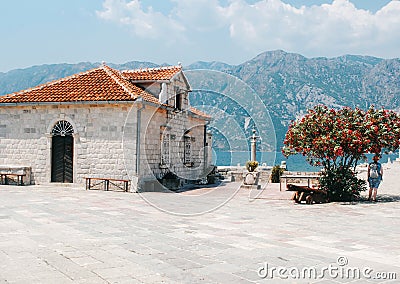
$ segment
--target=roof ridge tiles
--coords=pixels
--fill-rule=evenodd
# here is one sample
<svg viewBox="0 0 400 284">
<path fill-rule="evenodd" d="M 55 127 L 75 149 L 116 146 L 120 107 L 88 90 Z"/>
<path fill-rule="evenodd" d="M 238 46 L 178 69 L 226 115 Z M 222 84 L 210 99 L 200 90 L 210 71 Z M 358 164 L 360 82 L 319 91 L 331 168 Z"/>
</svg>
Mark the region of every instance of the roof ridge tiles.
<svg viewBox="0 0 400 284">
<path fill-rule="evenodd" d="M 211 119 L 212 117 L 206 113 L 198 109 L 191 106 L 190 105 L 189 109 L 193 114 L 204 117 L 205 118 Z"/>
<path fill-rule="evenodd" d="M 130 69 L 122 70 L 121 72 L 139 73 L 144 72 L 158 71 L 165 70 L 182 69 L 182 66 L 180 65 L 177 65 L 173 66 L 168 66 L 150 67 L 134 69 Z"/>
<path fill-rule="evenodd" d="M 122 72 L 118 70 L 112 68 L 108 66 L 104 65 L 104 69 L 109 76 L 119 85 L 127 92 L 128 92 L 132 99 L 135 100 L 140 97 L 141 97 L 146 101 L 147 101 L 159 104 L 159 103 L 158 99 L 148 92 L 131 83 L 123 77 Z"/>
<path fill-rule="evenodd" d="M 134 90 L 130 89 L 130 85 L 129 87 L 124 84 L 125 83 L 120 80 L 124 80 L 121 73 L 117 70 L 110 67 L 105 64 L 104 63 L 101 67 L 111 78 L 127 92 L 128 92 L 132 99 L 137 99 L 137 96 L 134 95 Z M 119 73 L 120 77 L 116 76 L 115 72 Z"/>
</svg>

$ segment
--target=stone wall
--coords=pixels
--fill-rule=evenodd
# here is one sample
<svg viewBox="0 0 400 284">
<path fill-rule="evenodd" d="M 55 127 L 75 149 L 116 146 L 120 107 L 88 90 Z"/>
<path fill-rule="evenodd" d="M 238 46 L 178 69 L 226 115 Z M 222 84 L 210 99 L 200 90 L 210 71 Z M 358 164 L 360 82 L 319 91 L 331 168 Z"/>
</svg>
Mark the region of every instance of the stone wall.
<svg viewBox="0 0 400 284">
<path fill-rule="evenodd" d="M 141 143 L 143 147 L 141 149 L 141 172 L 144 178 L 148 179 L 155 178 L 161 178 L 166 172 L 171 171 L 180 176 L 184 176 L 187 172 L 199 167 L 204 159 L 203 149 L 204 145 L 203 139 L 204 133 L 204 120 L 195 118 L 189 115 L 186 111 L 176 112 L 163 109 L 157 109 L 156 107 L 146 106 L 142 113 L 142 132 Z M 161 151 L 162 135 L 166 133 L 170 134 L 170 145 L 169 149 L 170 163 L 167 165 L 161 165 Z M 191 138 L 191 161 L 194 163 L 188 167 L 184 165 L 184 138 L 186 132 Z"/>
<path fill-rule="evenodd" d="M 170 170 L 184 180 L 197 179 L 204 167 L 204 120 L 191 116 L 186 110 L 180 111 L 167 110 L 156 106 L 135 104 L 133 108 L 128 104 L 89 104 L 76 105 L 63 105 L 0 107 L 0 165 L 15 165 L 32 167 L 32 183 L 39 184 L 51 182 L 51 157 L 52 137 L 51 132 L 55 124 L 62 119 L 71 123 L 74 128 L 74 175 L 73 182 L 81 184 L 85 182 L 85 177 L 99 177 L 133 179 L 134 184 L 138 177 L 136 170 L 137 124 L 138 108 L 144 107 L 140 112 L 141 119 L 140 146 L 140 179 L 145 181 L 160 178 Z M 170 142 L 170 164 L 161 166 L 161 136 L 166 126 L 173 139 Z M 184 135 L 191 137 L 191 165 L 185 165 L 183 160 L 184 154 Z"/>
<path fill-rule="evenodd" d="M 189 106 L 187 92 L 189 87 L 186 83 L 182 75 L 175 77 L 172 83 L 167 85 L 168 104 L 174 107 L 176 98 L 175 95 L 177 90 L 182 91 L 182 96 L 181 109 L 176 109 L 172 110 L 161 107 L 146 105 L 142 111 L 141 133 L 143 133 L 141 140 L 142 147 L 140 153 L 140 174 L 144 182 L 162 178 L 166 173 L 171 172 L 175 174 L 183 180 L 198 180 L 205 168 L 204 159 L 207 160 L 208 151 L 204 152 L 204 129 L 206 121 L 191 115 L 188 110 Z M 169 143 L 169 163 L 163 165 L 161 157 L 163 134 L 168 134 L 170 138 Z M 191 148 L 191 153 L 190 164 L 184 164 L 185 136 L 190 138 Z"/>
<path fill-rule="evenodd" d="M 10 107 L 0 107 L 0 165 L 16 165 L 32 167 L 32 182 L 38 184 L 51 182 L 51 150 L 52 140 L 51 131 L 55 123 L 61 120 L 66 120 L 74 126 L 74 183 L 84 183 L 84 177 L 91 176 L 106 176 L 112 178 L 128 178 L 124 164 L 123 142 L 124 124 L 131 105 L 116 105 L 106 104 L 80 105 L 71 105 L 24 106 Z M 136 132 L 128 127 L 127 131 Z"/>
</svg>

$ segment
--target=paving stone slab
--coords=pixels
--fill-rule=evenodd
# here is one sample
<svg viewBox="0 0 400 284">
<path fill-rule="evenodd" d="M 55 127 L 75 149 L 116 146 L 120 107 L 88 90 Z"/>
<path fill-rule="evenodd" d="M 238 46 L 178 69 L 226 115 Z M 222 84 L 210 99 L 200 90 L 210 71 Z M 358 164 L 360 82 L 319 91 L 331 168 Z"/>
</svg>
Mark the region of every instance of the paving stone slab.
<svg viewBox="0 0 400 284">
<path fill-rule="evenodd" d="M 271 267 L 314 267 L 321 268 L 328 265 L 337 265 L 338 257 L 347 257 L 349 267 L 371 267 L 377 272 L 395 272 L 400 280 L 400 246 L 398 239 L 400 232 L 400 182 L 392 182 L 388 176 L 383 184 L 379 202 L 335 203 L 308 206 L 293 204 L 286 192 L 279 192 L 279 185 L 271 185 L 256 199 L 249 201 L 248 192 L 240 191 L 224 206 L 203 215 L 181 216 L 165 213 L 148 204 L 142 197 L 150 196 L 161 202 L 164 198 L 170 206 L 174 201 L 174 194 L 154 193 L 135 194 L 118 192 L 90 192 L 50 185 L 26 187 L 0 186 L 0 283 L 193 283 L 265 283 L 269 280 L 258 277 L 257 270 L 266 263 Z M 340 279 L 287 279 L 284 283 L 348 283 Z M 236 184 L 227 183 L 209 196 L 211 204 L 228 191 L 234 191 Z M 393 280 L 343 279 L 357 283 L 394 283 Z M 197 209 L 206 205 L 204 201 L 198 202 L 193 197 L 184 207 Z M 399 176 L 400 166 L 392 169 L 392 176 Z M 207 193 L 208 189 L 196 189 L 197 194 Z"/>
</svg>

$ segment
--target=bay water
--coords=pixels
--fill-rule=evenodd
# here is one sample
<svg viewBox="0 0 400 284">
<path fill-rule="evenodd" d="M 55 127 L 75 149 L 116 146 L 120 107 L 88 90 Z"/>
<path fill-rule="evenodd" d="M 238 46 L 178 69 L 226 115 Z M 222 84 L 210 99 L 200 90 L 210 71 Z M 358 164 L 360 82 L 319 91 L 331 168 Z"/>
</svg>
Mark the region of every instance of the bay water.
<svg viewBox="0 0 400 284">
<path fill-rule="evenodd" d="M 301 155 L 296 155 L 285 158 L 281 152 L 257 152 L 257 160 L 261 165 L 265 163 L 268 166 L 280 165 L 282 161 L 286 162 L 288 172 L 289 171 L 318 171 L 322 168 L 312 166 L 307 162 L 305 157 Z M 221 166 L 236 166 L 239 164 L 243 167 L 250 158 L 250 152 L 237 152 L 217 151 L 213 151 L 213 161 L 214 165 Z M 381 163 L 387 163 L 389 160 L 392 161 L 399 157 L 399 153 L 394 153 L 390 154 L 382 154 Z M 368 162 L 372 162 L 372 154 L 367 154 Z M 358 163 L 363 163 L 366 161 L 361 161 Z"/>
</svg>

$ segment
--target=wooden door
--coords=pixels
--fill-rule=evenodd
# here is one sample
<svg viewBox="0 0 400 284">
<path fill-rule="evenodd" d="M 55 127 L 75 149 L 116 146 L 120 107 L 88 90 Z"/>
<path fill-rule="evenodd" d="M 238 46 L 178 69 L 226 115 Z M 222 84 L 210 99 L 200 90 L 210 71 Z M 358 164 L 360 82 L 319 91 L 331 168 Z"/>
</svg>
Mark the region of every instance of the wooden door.
<svg viewBox="0 0 400 284">
<path fill-rule="evenodd" d="M 52 163 L 51 180 L 52 182 L 69 183 L 73 183 L 73 136 L 67 135 L 63 136 L 52 136 Z"/>
</svg>

